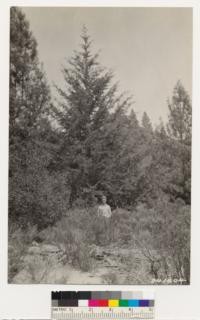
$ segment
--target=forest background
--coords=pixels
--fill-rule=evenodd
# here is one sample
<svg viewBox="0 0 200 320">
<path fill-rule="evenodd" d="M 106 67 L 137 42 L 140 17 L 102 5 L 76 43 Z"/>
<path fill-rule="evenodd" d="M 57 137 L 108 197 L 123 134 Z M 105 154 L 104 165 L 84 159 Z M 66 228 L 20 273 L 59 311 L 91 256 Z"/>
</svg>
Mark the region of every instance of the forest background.
<svg viewBox="0 0 200 320">
<path fill-rule="evenodd" d="M 106 194 L 113 211 L 113 243 L 118 248 L 137 248 L 145 258 L 149 265 L 149 270 L 143 276 L 142 281 L 146 284 L 152 279 L 159 279 L 163 281 L 170 278 L 184 279 L 184 284 L 190 283 L 190 227 L 191 183 L 191 140 L 192 110 L 190 98 L 181 81 L 177 79 L 171 98 L 167 101 L 169 112 L 167 122 L 153 126 L 147 112 L 144 113 L 141 122 L 137 119 L 132 98 L 124 94 L 120 94 L 111 72 L 100 65 L 98 61 L 98 54 L 94 54 L 87 29 L 84 27 L 81 34 L 81 45 L 63 68 L 63 75 L 66 85 L 65 89 L 57 87 L 60 98 L 54 103 L 45 73 L 38 59 L 37 42 L 30 29 L 28 21 L 20 8 L 11 8 L 10 48 L 10 100 L 9 171 L 9 281 L 11 282 L 23 267 L 23 263 L 20 259 L 34 241 L 38 243 L 44 242 L 62 244 L 66 253 L 65 262 L 84 271 L 89 271 L 92 257 L 91 246 L 96 244 L 97 225 L 96 220 L 96 207 L 102 194 Z M 136 282 L 132 277 L 126 280 Z M 113 277 L 113 283 L 119 281 Z"/>
</svg>

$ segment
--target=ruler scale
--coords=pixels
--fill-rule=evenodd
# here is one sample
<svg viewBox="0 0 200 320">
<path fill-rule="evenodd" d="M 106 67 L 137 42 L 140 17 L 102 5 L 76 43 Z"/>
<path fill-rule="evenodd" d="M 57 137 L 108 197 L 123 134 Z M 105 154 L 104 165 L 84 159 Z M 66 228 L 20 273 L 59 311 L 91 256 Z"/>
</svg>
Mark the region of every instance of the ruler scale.
<svg viewBox="0 0 200 320">
<path fill-rule="evenodd" d="M 57 308 L 53 307 L 52 310 L 52 320 L 57 319 L 57 320 L 61 319 L 65 320 L 66 319 L 116 319 L 154 319 L 154 313 L 153 308 L 148 308 L 148 310 L 143 310 L 145 309 L 141 307 L 140 306 L 138 311 L 134 310 L 134 307 L 124 310 L 116 308 L 112 308 L 106 309 L 104 306 L 104 310 L 100 310 L 97 306 L 95 311 L 93 307 L 92 310 L 87 309 L 87 307 L 77 308 L 77 310 L 76 311 L 74 307 L 71 311 L 68 307 L 64 308 Z"/>
<path fill-rule="evenodd" d="M 52 320 L 75 320 L 82 319 L 84 320 L 88 319 L 105 320 L 110 319 L 123 320 L 127 319 L 144 320 L 150 320 L 154 319 L 154 304 L 155 306 L 154 294 L 151 292 L 128 291 L 130 292 L 108 291 L 80 292 L 60 291 L 58 292 L 52 292 L 51 317 Z"/>
</svg>

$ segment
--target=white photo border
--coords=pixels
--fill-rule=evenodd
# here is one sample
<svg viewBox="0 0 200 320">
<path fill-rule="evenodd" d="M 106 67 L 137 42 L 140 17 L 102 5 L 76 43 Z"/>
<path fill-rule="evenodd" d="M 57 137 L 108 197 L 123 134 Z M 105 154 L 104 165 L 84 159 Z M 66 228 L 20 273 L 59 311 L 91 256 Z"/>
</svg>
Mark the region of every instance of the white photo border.
<svg viewBox="0 0 200 320">
<path fill-rule="evenodd" d="M 9 84 L 9 18 L 11 6 L 61 6 L 81 7 L 86 6 L 109 7 L 113 6 L 126 7 L 193 7 L 193 93 L 192 97 L 193 105 L 193 126 L 192 131 L 193 135 L 192 166 L 192 198 L 191 257 L 191 285 L 185 286 L 109 286 L 109 290 L 140 290 L 144 289 L 155 290 L 156 298 L 156 319 L 173 319 L 188 320 L 200 318 L 199 298 L 200 284 L 200 208 L 199 193 L 200 171 L 200 71 L 200 1 L 156 0 L 158 1 L 144 0 L 56 0 L 1 0 L 0 5 L 0 98 L 1 105 L 0 124 L 0 237 L 0 319 L 46 319 L 50 318 L 50 295 L 52 290 L 103 290 L 108 289 L 108 286 L 65 285 L 12 285 L 7 283 L 7 271 L 8 261 L 7 253 L 8 243 L 7 239 L 8 231 L 8 132 Z"/>
</svg>

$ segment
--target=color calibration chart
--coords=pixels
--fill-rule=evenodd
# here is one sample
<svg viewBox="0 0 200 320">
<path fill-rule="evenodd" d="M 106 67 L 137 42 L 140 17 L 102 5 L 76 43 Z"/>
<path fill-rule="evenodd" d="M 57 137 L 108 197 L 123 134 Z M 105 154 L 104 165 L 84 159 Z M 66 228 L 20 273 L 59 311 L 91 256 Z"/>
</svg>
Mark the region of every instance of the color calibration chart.
<svg viewBox="0 0 200 320">
<path fill-rule="evenodd" d="M 102 320 L 113 319 L 117 320 L 134 319 L 154 319 L 154 312 L 155 304 L 154 293 L 150 291 L 85 291 L 58 291 L 52 292 L 51 303 L 51 320 L 68 320 L 75 319 L 73 320 L 86 319 L 98 319 Z"/>
</svg>

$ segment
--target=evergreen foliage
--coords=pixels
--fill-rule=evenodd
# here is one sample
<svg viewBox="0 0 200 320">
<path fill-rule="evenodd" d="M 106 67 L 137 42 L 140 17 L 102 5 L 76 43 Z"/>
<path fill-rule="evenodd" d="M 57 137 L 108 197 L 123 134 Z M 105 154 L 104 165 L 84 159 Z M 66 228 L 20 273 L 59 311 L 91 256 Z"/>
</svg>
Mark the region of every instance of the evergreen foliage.
<svg viewBox="0 0 200 320">
<path fill-rule="evenodd" d="M 100 66 L 98 54 L 93 54 L 91 41 L 86 28 L 82 29 L 80 50 L 76 51 L 63 69 L 65 84 L 64 88 L 56 87 L 60 98 L 58 104 L 52 104 L 50 90 L 42 67 L 39 61 L 36 41 L 29 27 L 29 23 L 20 9 L 12 7 L 11 12 L 10 55 L 10 114 L 9 161 L 9 222 L 18 224 L 25 229 L 35 224 L 39 230 L 56 223 L 69 212 L 73 213 L 78 207 L 87 211 L 87 207 L 93 208 L 101 194 L 106 194 L 112 209 L 122 208 L 119 213 L 123 228 L 116 225 L 116 231 L 120 243 L 133 243 L 133 233 L 147 250 L 157 250 L 160 254 L 161 260 L 164 261 L 167 253 L 171 257 L 173 266 L 181 276 L 186 277 L 189 283 L 189 255 L 191 172 L 191 143 L 192 109 L 190 97 L 179 80 L 175 86 L 172 96 L 168 101 L 169 115 L 167 123 L 161 122 L 155 129 L 145 111 L 140 123 L 133 108 L 131 98 L 119 93 L 117 85 L 113 81 L 112 72 Z M 74 213 L 76 220 L 72 226 L 79 223 L 79 229 L 86 228 L 86 219 Z M 90 223 L 95 222 L 91 219 L 88 224 L 91 233 Z M 74 221 L 72 216 L 70 221 Z"/>
</svg>

